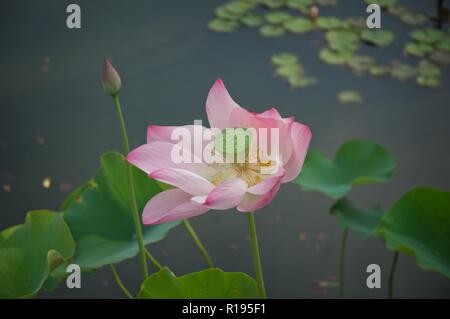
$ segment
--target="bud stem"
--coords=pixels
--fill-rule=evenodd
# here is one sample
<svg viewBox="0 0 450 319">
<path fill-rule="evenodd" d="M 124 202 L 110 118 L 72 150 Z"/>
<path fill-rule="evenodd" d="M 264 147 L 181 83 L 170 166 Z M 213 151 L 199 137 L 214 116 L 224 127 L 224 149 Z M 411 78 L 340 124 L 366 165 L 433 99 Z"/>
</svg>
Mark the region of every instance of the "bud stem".
<svg viewBox="0 0 450 319">
<path fill-rule="evenodd" d="M 132 207 L 133 218 L 136 235 L 137 240 L 139 249 L 142 275 L 143 275 L 144 279 L 148 277 L 148 268 L 145 251 L 145 246 L 143 241 L 143 237 L 137 204 L 135 191 L 133 177 L 130 164 L 126 162 L 127 170 L 127 174 L 130 193 L 129 195 Z M 125 124 L 118 94 L 112 96 L 113 100 L 115 106 L 121 132 L 123 142 L 123 146 L 125 155 L 129 153 L 129 144 L 128 137 Z"/>
<path fill-rule="evenodd" d="M 261 263 L 258 240 L 257 237 L 255 220 L 253 214 L 254 213 L 246 213 L 248 221 L 250 240 L 251 238 L 252 254 L 256 278 L 258 284 L 260 299 L 266 299 L 267 297 L 265 289 L 263 274 Z"/>
</svg>

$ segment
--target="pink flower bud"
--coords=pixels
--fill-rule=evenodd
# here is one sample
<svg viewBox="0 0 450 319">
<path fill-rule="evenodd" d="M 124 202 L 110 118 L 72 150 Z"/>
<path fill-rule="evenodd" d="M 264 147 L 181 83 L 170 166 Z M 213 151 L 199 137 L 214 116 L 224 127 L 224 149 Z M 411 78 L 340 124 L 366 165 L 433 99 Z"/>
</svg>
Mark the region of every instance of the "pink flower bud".
<svg viewBox="0 0 450 319">
<path fill-rule="evenodd" d="M 103 66 L 102 75 L 102 85 L 104 89 L 109 95 L 114 96 L 118 94 L 120 90 L 121 86 L 121 80 L 119 75 L 109 59 L 106 59 Z"/>
<path fill-rule="evenodd" d="M 310 12 L 309 15 L 312 20 L 316 20 L 319 16 L 319 8 L 315 5 L 310 8 Z"/>
</svg>

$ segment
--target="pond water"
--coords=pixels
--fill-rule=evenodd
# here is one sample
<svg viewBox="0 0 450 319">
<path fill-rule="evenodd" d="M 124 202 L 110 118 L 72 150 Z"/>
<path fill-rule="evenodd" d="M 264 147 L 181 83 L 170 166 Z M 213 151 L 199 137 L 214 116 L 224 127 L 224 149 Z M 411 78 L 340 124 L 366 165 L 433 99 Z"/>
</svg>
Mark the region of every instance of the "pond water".
<svg viewBox="0 0 450 319">
<path fill-rule="evenodd" d="M 406 191 L 417 185 L 426 185 L 448 190 L 450 186 L 450 108 L 449 71 L 445 69 L 442 87 L 434 89 L 422 88 L 413 83 L 353 75 L 349 70 L 326 65 L 318 60 L 317 51 L 326 44 L 321 33 L 271 39 L 263 38 L 254 29 L 243 29 L 231 34 L 215 34 L 206 28 L 214 9 L 224 1 L 199 0 L 191 1 L 136 0 L 126 4 L 122 1 L 76 1 L 82 7 L 82 29 L 74 31 L 65 27 L 67 1 L 15 1 L 3 2 L 0 23 L 0 36 L 3 44 L 0 54 L 0 184 L 11 187 L 0 191 L 0 229 L 22 222 L 28 210 L 47 208 L 56 210 L 69 189 L 89 179 L 97 169 L 99 155 L 107 150 L 122 149 L 113 106 L 100 86 L 100 72 L 103 59 L 110 56 L 123 78 L 122 101 L 132 146 L 144 143 L 147 125 L 173 125 L 192 124 L 194 119 L 206 119 L 204 107 L 207 93 L 216 78 L 221 77 L 237 103 L 256 112 L 276 106 L 284 116 L 292 115 L 311 127 L 313 135 L 311 147 L 332 156 L 339 145 L 350 139 L 370 139 L 385 146 L 396 157 L 397 167 L 392 183 L 357 188 L 349 196 L 364 208 L 379 203 L 387 209 Z M 336 219 L 327 214 L 332 201 L 320 193 L 302 191 L 296 184 L 283 185 L 279 194 L 269 207 L 258 212 L 256 216 L 267 289 L 271 298 L 328 298 L 338 296 L 336 287 L 321 292 L 314 288 L 314 281 L 337 275 L 340 232 Z M 253 272 L 245 216 L 234 211 L 220 212 L 214 211 L 191 221 L 218 267 L 231 271 Z M 387 296 L 387 279 L 392 256 L 378 239 L 363 239 L 352 233 L 349 237 L 346 261 L 346 295 L 355 298 L 383 298 Z M 402 298 L 450 298 L 450 281 L 437 274 L 420 270 L 413 258 L 401 254 L 397 271 L 395 295 Z M 204 261 L 184 228 L 178 227 L 169 233 L 166 239 L 150 247 L 155 256 L 179 275 L 205 268 Z M 283 51 L 295 52 L 310 74 L 319 80 L 318 84 L 294 91 L 274 76 L 269 60 L 272 54 Z M 52 294 L 42 293 L 42 297 L 71 298 L 121 298 L 122 294 L 113 281 L 108 268 L 98 271 L 96 276 L 85 274 L 82 279 L 82 289 L 69 290 L 63 285 Z M 393 17 L 382 15 L 383 27 L 395 31 L 398 40 L 386 49 L 364 48 L 382 62 L 402 57 L 402 48 L 411 28 Z M 341 17 L 365 15 L 365 8 L 361 1 L 342 0 L 338 7 L 323 9 L 323 14 Z M 137 260 L 123 262 L 118 269 L 130 289 L 135 291 L 141 283 Z M 382 271 L 382 289 L 369 290 L 365 284 L 366 266 L 372 263 L 380 264 Z M 339 105 L 335 94 L 346 89 L 358 90 L 365 99 L 357 105 Z M 434 10 L 434 1 L 407 1 L 427 10 Z M 44 188 L 42 182 L 48 176 L 51 180 L 50 188 Z"/>
</svg>

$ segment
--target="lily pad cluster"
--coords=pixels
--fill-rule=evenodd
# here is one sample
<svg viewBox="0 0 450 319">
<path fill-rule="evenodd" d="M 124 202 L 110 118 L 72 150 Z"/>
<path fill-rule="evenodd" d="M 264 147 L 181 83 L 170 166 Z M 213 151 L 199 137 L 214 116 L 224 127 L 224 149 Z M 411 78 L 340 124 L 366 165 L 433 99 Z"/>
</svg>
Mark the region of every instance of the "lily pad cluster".
<svg viewBox="0 0 450 319">
<path fill-rule="evenodd" d="M 450 192 L 426 187 L 415 188 L 407 192 L 388 209 L 384 210 L 379 206 L 367 209 L 363 209 L 355 205 L 347 196 L 353 187 L 372 183 L 387 182 L 391 179 L 395 166 L 395 162 L 391 154 L 381 146 L 371 142 L 354 140 L 343 144 L 338 150 L 334 159 L 329 159 L 317 151 L 312 151 L 307 155 L 302 172 L 294 181 L 307 191 L 316 190 L 336 200 L 329 211 L 338 217 L 340 227 L 345 230 L 349 229 L 365 237 L 374 236 L 383 239 L 388 249 L 406 254 L 415 256 L 418 264 L 422 269 L 435 271 L 450 278 L 450 252 L 448 248 L 450 244 Z"/>
<path fill-rule="evenodd" d="M 276 68 L 276 75 L 284 80 L 286 80 L 292 88 L 298 88 L 308 86 L 316 83 L 316 79 L 308 75 L 295 54 L 289 53 L 280 53 L 274 54 L 271 58 L 271 62 Z"/>
<path fill-rule="evenodd" d="M 138 246 L 135 236 L 127 185 L 126 164 L 124 157 L 117 152 L 107 152 L 101 158 L 101 168 L 93 179 L 72 192 L 63 204 L 60 212 L 34 211 L 28 213 L 24 224 L 12 227 L 0 232 L 0 298 L 16 298 L 33 297 L 41 288 L 54 289 L 66 274 L 64 265 L 68 262 L 78 264 L 82 270 L 91 271 L 107 265 L 118 263 L 138 255 Z M 133 168 L 137 199 L 140 211 L 150 198 L 163 190 L 140 170 Z M 144 228 L 144 244 L 150 244 L 163 239 L 168 232 L 180 223 L 174 222 Z"/>
<path fill-rule="evenodd" d="M 318 54 L 321 61 L 331 65 L 348 67 L 357 75 L 365 74 L 376 77 L 388 76 L 393 79 L 402 81 L 414 78 L 417 84 L 427 87 L 434 87 L 439 85 L 441 80 L 437 72 L 430 72 L 429 64 L 425 65 L 418 60 L 415 66 L 398 60 L 385 64 L 380 64 L 371 56 L 357 53 L 363 44 L 381 48 L 388 46 L 395 41 L 395 34 L 391 31 L 384 28 L 380 29 L 367 29 L 365 17 L 352 17 L 343 19 L 331 16 L 311 15 L 313 6 L 323 6 L 336 5 L 337 1 L 289 0 L 234 0 L 219 7 L 215 11 L 215 18 L 208 23 L 211 30 L 219 32 L 233 32 L 240 26 L 244 27 L 257 28 L 260 35 L 264 37 L 278 37 L 291 34 L 296 35 L 301 35 L 313 32 L 322 32 L 328 45 L 320 49 Z M 441 30 L 425 28 L 414 30 L 411 34 L 412 40 L 405 45 L 404 53 L 409 56 L 427 60 L 439 66 L 450 64 L 450 32 Z M 430 19 L 426 15 L 412 10 L 409 6 L 403 5 L 395 0 L 365 0 L 369 4 L 376 3 L 387 13 L 396 16 L 404 23 L 415 26 L 427 23 Z M 313 83 L 312 78 L 295 76 L 296 71 L 291 67 L 281 67 L 277 65 L 277 74 L 288 82 L 290 86 L 298 88 L 307 86 Z"/>
</svg>

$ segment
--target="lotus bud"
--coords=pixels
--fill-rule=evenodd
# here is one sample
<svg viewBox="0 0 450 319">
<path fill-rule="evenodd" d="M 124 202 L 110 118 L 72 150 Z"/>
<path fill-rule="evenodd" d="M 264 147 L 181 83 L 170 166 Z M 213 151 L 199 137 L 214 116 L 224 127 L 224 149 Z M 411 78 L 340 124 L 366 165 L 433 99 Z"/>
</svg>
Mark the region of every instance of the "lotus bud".
<svg viewBox="0 0 450 319">
<path fill-rule="evenodd" d="M 121 87 L 121 80 L 119 75 L 109 59 L 107 59 L 104 63 L 102 73 L 102 85 L 104 89 L 108 94 L 112 96 L 116 96 L 119 92 Z"/>
<path fill-rule="evenodd" d="M 309 15 L 312 20 L 316 20 L 319 16 L 319 8 L 315 5 L 310 8 L 310 10 Z"/>
</svg>

